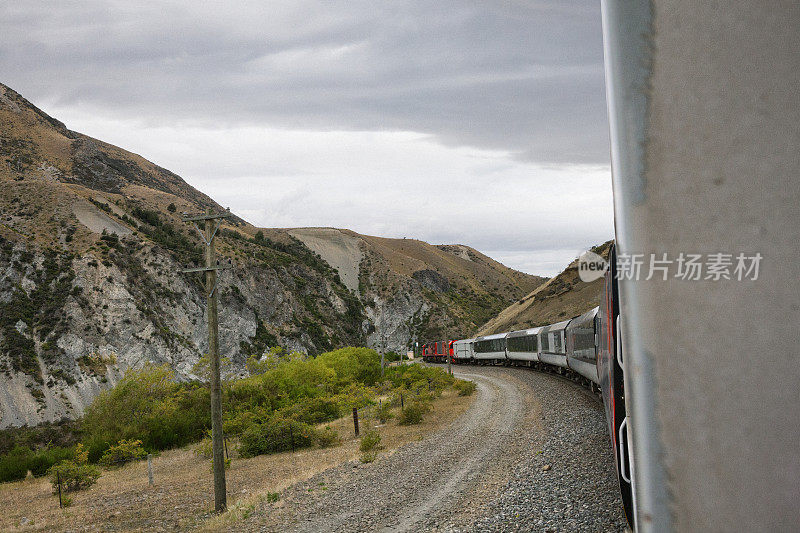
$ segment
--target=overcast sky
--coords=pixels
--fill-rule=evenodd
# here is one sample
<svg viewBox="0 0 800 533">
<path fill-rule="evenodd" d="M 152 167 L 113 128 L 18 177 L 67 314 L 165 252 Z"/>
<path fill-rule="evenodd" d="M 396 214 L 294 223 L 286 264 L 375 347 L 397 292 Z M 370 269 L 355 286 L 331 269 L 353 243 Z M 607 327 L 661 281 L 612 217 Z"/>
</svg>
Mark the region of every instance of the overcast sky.
<svg viewBox="0 0 800 533">
<path fill-rule="evenodd" d="M 173 171 L 255 225 L 270 227 L 323 226 L 345 227 L 366 234 L 468 244 L 516 269 L 553 276 L 582 250 L 614 236 L 599 1 L 593 0 L 448 1 L 192 2 L 4 2 L 0 8 L 0 79 L 71 128 L 131 150 Z"/>
</svg>

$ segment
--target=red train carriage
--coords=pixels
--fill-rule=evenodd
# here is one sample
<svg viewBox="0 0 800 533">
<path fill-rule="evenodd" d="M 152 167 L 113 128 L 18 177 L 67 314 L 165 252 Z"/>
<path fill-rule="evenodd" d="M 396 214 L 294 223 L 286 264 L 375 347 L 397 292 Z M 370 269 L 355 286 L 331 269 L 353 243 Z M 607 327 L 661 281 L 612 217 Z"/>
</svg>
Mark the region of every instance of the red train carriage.
<svg viewBox="0 0 800 533">
<path fill-rule="evenodd" d="M 433 342 L 422 345 L 422 353 L 423 361 L 427 362 L 442 363 L 446 363 L 449 357 L 451 362 L 455 362 L 453 344 L 455 340 L 445 340 L 443 341 Z"/>
</svg>

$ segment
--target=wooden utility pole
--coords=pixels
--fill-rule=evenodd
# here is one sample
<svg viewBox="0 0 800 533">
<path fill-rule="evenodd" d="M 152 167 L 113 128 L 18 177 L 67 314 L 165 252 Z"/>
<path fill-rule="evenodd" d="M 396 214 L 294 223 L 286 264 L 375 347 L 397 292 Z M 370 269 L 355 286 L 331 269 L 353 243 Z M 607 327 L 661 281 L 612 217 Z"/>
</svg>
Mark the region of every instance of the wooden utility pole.
<svg viewBox="0 0 800 533">
<path fill-rule="evenodd" d="M 451 361 L 451 357 L 449 351 L 449 341 L 444 341 L 445 347 L 444 349 L 447 361 L 447 368 L 448 374 L 452 375 Z"/>
<path fill-rule="evenodd" d="M 382 378 L 384 376 L 385 360 L 386 342 L 386 338 L 385 335 L 382 335 L 381 340 L 382 340 L 381 345 L 381 374 Z"/>
<path fill-rule="evenodd" d="M 381 348 L 380 352 L 381 364 L 381 377 L 385 376 L 384 375 L 385 361 L 385 354 L 384 356 L 385 348 L 385 332 L 381 332 Z M 381 309 L 380 318 L 379 322 L 381 327 L 383 327 L 383 309 Z"/>
<path fill-rule="evenodd" d="M 212 434 L 212 446 L 215 510 L 219 513 L 225 511 L 227 506 L 224 449 L 224 439 L 222 426 L 221 386 L 218 330 L 217 295 L 217 271 L 231 266 L 220 266 L 216 260 L 214 242 L 223 218 L 231 217 L 230 210 L 222 214 L 215 214 L 209 208 L 206 214 L 193 216 L 184 215 L 183 220 L 194 224 L 203 239 L 205 246 L 205 267 L 187 268 L 183 272 L 204 272 L 207 301 L 210 371 L 210 387 Z M 200 220 L 205 222 L 204 232 L 197 224 Z"/>
</svg>

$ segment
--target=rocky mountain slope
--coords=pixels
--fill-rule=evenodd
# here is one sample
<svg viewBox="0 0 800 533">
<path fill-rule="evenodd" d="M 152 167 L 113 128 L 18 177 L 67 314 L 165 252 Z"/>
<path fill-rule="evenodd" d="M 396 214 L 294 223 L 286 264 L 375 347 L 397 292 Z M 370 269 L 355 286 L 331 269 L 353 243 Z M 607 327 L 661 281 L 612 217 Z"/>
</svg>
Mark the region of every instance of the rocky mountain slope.
<svg viewBox="0 0 800 533">
<path fill-rule="evenodd" d="M 192 377 L 192 368 L 206 349 L 205 302 L 197 274 L 182 274 L 179 268 L 200 262 L 202 245 L 193 228 L 182 222 L 181 213 L 223 208 L 177 176 L 133 153 L 70 130 L 0 83 L 0 427 L 77 417 L 98 392 L 116 381 L 126 369 L 150 362 L 169 363 L 182 377 Z M 433 246 L 420 241 L 376 238 L 336 229 L 259 229 L 236 217 L 223 225 L 217 245 L 219 256 L 231 260 L 233 268 L 219 274 L 221 352 L 232 360 L 235 372 L 247 357 L 277 345 L 313 353 L 347 345 L 385 346 L 392 350 L 404 350 L 412 338 L 464 335 L 541 283 L 543 279 L 513 271 L 466 246 Z"/>
<path fill-rule="evenodd" d="M 482 335 L 519 330 L 558 322 L 581 314 L 600 304 L 603 286 L 603 278 L 587 283 L 579 278 L 577 259 L 568 265 L 564 271 L 539 286 L 526 296 L 509 306 L 492 319 L 479 328 L 477 335 Z M 608 260 L 612 240 L 591 249 Z"/>
</svg>

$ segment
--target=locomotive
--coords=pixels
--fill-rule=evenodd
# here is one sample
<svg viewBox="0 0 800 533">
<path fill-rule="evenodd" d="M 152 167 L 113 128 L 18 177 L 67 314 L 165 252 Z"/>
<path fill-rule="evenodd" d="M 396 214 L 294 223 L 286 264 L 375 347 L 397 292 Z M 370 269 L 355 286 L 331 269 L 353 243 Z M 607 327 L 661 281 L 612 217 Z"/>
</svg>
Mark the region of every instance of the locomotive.
<svg viewBox="0 0 800 533">
<path fill-rule="evenodd" d="M 605 273 L 601 305 L 573 318 L 545 326 L 466 339 L 430 342 L 422 346 L 423 361 L 437 363 L 450 362 L 456 364 L 482 364 L 524 366 L 561 375 L 587 387 L 593 392 L 599 393 L 603 401 L 624 509 L 629 525 L 633 524 L 632 472 L 630 459 L 625 406 L 623 345 L 619 334 L 621 321 L 616 273 L 616 253 L 613 245 L 610 252 L 609 267 Z"/>
</svg>

